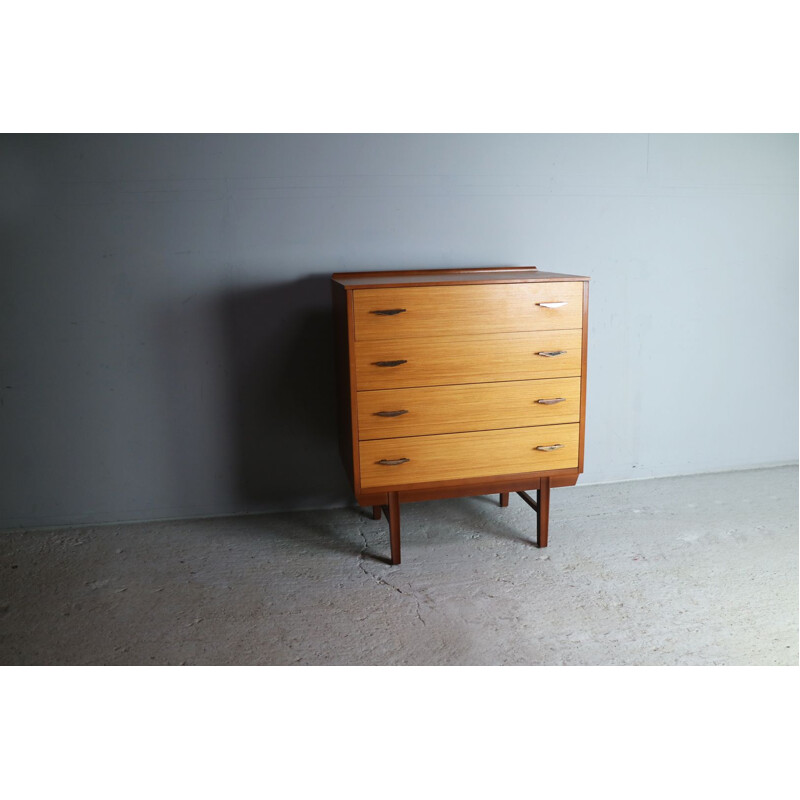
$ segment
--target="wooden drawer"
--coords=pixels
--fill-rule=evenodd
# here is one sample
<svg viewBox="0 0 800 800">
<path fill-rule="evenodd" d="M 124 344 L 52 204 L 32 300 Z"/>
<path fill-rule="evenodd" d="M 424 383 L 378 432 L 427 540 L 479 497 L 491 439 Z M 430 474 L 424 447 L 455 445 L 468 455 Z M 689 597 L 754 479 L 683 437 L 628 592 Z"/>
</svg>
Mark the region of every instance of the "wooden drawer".
<svg viewBox="0 0 800 800">
<path fill-rule="evenodd" d="M 443 386 L 366 391 L 358 393 L 358 435 L 361 440 L 553 424 L 578 422 L 580 415 L 580 377 Z"/>
<path fill-rule="evenodd" d="M 574 329 L 582 326 L 583 282 L 554 281 L 543 283 L 500 283 L 494 284 L 357 290 L 353 292 L 355 335 L 357 341 L 417 338 L 436 336 L 477 335 L 521 331 Z"/>
<path fill-rule="evenodd" d="M 358 391 L 378 389 L 566 377 L 580 376 L 582 330 L 501 334 L 482 337 L 465 337 L 355 342 L 356 382 Z M 559 353 L 547 357 L 541 353 Z"/>
<path fill-rule="evenodd" d="M 578 465 L 578 423 L 510 429 L 362 441 L 359 445 L 361 478 L 361 486 L 366 488 L 393 487 L 408 484 L 574 468 Z M 535 448 L 562 445 L 557 449 L 546 451 Z M 380 461 L 401 462 L 385 464 Z"/>
</svg>

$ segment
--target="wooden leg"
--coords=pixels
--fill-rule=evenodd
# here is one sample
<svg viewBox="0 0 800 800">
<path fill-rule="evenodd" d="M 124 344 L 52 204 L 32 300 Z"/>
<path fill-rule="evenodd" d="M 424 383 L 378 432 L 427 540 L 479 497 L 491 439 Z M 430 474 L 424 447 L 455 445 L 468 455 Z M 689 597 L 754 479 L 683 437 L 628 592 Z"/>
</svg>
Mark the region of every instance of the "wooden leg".
<svg viewBox="0 0 800 800">
<path fill-rule="evenodd" d="M 400 509 L 399 496 L 397 492 L 389 492 L 388 497 L 389 525 L 390 529 L 391 565 L 397 565 L 401 563 L 400 530 Z"/>
<path fill-rule="evenodd" d="M 547 547 L 548 541 L 549 508 L 550 502 L 550 477 L 545 477 L 540 479 L 540 485 L 537 491 L 537 546 L 541 548 Z"/>
<path fill-rule="evenodd" d="M 372 507 L 373 511 L 373 520 L 380 520 L 381 518 L 381 507 L 380 505 L 376 505 Z"/>
<path fill-rule="evenodd" d="M 499 497 L 500 497 L 499 503 L 500 507 L 508 507 L 509 503 L 509 493 L 500 493 Z"/>
</svg>

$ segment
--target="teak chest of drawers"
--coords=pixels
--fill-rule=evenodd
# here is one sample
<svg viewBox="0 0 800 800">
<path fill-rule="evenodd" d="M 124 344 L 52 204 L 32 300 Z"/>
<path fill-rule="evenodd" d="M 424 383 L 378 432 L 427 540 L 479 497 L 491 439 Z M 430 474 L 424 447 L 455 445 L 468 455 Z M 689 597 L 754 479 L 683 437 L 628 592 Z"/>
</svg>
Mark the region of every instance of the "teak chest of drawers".
<svg viewBox="0 0 800 800">
<path fill-rule="evenodd" d="M 382 507 L 390 524 L 391 564 L 400 564 L 400 502 L 499 493 L 501 506 L 507 506 L 509 493 L 516 492 L 537 511 L 537 546 L 547 546 L 550 487 L 574 485 L 583 469 L 587 339 L 588 277 L 539 272 L 535 267 L 336 273 L 332 278 L 339 402 L 340 450 L 359 505 L 372 506 L 374 519 L 380 519 Z M 525 492 L 537 489 L 536 501 Z"/>
</svg>

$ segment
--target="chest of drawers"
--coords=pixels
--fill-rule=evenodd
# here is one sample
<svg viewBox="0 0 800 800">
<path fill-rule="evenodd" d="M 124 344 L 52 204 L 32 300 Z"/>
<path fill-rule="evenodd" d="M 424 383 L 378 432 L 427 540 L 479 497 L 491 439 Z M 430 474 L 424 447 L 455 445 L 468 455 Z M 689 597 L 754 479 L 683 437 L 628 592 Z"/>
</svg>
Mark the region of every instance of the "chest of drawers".
<svg viewBox="0 0 800 800">
<path fill-rule="evenodd" d="M 507 506 L 510 492 L 516 492 L 537 511 L 537 545 L 547 546 L 550 487 L 574 485 L 583 469 L 586 376 L 588 281 L 586 277 L 543 272 L 533 267 L 343 273 L 332 275 L 339 409 L 340 450 L 359 505 L 372 507 L 375 520 L 384 511 L 390 526 L 391 564 L 400 564 L 400 503 L 420 500 L 499 493 L 501 506 Z M 536 490 L 536 501 L 526 492 Z"/>
</svg>

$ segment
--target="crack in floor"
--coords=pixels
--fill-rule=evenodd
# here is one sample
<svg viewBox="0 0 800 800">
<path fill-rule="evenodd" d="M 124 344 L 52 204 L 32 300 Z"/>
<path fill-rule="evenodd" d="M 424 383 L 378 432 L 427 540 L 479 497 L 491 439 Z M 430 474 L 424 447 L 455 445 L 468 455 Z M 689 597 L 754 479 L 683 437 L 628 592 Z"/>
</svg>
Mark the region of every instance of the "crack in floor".
<svg viewBox="0 0 800 800">
<path fill-rule="evenodd" d="M 363 531 L 359 529 L 359 533 L 364 542 L 364 545 L 358 555 L 358 565 L 362 572 L 379 584 L 392 589 L 403 596 L 412 598 L 416 604 L 416 615 L 423 625 L 427 624 L 421 615 L 420 611 L 421 607 L 421 603 L 414 593 L 407 593 L 395 585 L 376 575 L 365 568 L 363 556 L 368 547 L 367 541 Z"/>
</svg>

